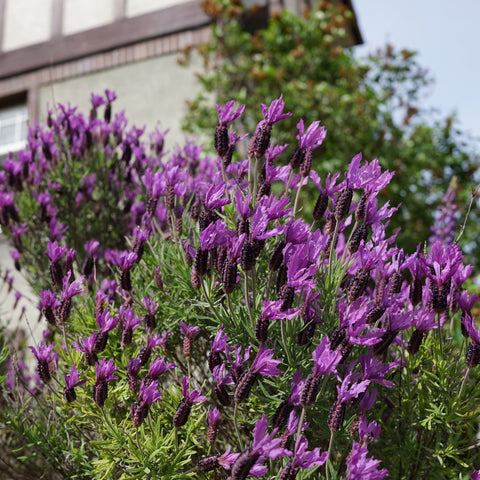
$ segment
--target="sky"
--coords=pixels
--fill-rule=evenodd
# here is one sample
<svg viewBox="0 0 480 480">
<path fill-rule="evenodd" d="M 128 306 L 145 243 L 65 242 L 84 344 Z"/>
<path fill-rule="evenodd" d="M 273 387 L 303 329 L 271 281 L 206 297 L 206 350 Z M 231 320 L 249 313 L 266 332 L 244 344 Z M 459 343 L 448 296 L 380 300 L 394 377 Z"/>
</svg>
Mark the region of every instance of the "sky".
<svg viewBox="0 0 480 480">
<path fill-rule="evenodd" d="M 417 51 L 419 64 L 428 69 L 430 75 L 434 80 L 434 84 L 428 88 L 429 95 L 425 100 L 425 106 L 437 107 L 443 117 L 456 112 L 460 128 L 477 138 L 476 145 L 480 147 L 480 0 L 352 0 L 360 30 L 364 40 L 364 46 L 356 47 L 359 54 L 366 55 L 389 42 L 396 47 Z"/>
</svg>

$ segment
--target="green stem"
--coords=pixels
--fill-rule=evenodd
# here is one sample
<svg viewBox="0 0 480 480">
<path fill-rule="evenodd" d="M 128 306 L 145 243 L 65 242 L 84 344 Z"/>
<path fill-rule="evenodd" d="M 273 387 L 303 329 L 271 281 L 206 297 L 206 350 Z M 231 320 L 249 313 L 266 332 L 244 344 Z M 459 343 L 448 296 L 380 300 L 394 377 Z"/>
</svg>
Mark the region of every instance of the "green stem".
<svg viewBox="0 0 480 480">
<path fill-rule="evenodd" d="M 268 298 L 270 289 L 271 288 L 271 284 L 273 276 L 273 271 L 270 271 L 265 292 L 267 298 Z"/>
<path fill-rule="evenodd" d="M 240 450 L 243 450 L 243 442 L 242 442 L 238 427 L 237 420 L 237 414 L 238 404 L 239 403 L 235 402 L 234 411 L 234 416 L 233 418 L 235 431 L 237 438 Z"/>
<path fill-rule="evenodd" d="M 281 336 L 284 349 L 287 356 L 287 358 L 289 366 L 292 366 L 293 364 L 291 356 L 290 351 L 287 345 L 285 327 L 285 319 L 280 319 L 281 325 Z"/>
<path fill-rule="evenodd" d="M 461 228 L 459 234 L 455 240 L 454 243 L 458 243 L 463 234 L 465 230 L 466 226 L 471 210 L 473 203 L 475 199 L 475 195 L 473 194 L 472 194 L 465 218 Z"/>
<path fill-rule="evenodd" d="M 333 430 L 332 432 L 331 430 L 330 441 L 329 440 L 328 454 L 327 461 L 325 465 L 326 467 L 326 480 L 329 480 L 329 470 L 328 465 L 330 462 L 331 455 L 333 446 L 334 434 Z"/>
<path fill-rule="evenodd" d="M 238 324 L 236 320 L 235 314 L 234 312 L 232 303 L 231 298 L 231 294 L 227 294 L 227 299 L 228 307 L 230 312 L 232 324 L 233 328 L 236 328 Z"/>
<path fill-rule="evenodd" d="M 294 205 L 293 212 L 293 217 L 295 217 L 297 211 L 300 194 L 302 187 L 303 184 L 300 181 L 300 184 L 297 189 Z"/>
<path fill-rule="evenodd" d="M 252 277 L 252 301 L 253 309 L 255 309 L 256 305 L 256 286 L 255 273 L 255 269 L 253 269 L 251 273 Z"/>
<path fill-rule="evenodd" d="M 333 254 L 335 250 L 335 246 L 337 241 L 339 228 L 339 223 L 340 222 L 336 221 L 332 241 L 330 248 L 329 261 L 329 267 L 328 271 L 329 275 L 331 273 L 333 257 Z"/>
<path fill-rule="evenodd" d="M 254 175 L 253 182 L 253 187 L 252 202 L 254 206 L 256 203 L 257 192 L 258 186 L 258 166 L 259 160 L 257 156 L 255 156 L 255 163 L 253 175 Z"/>
<path fill-rule="evenodd" d="M 457 401 L 460 400 L 464 386 L 466 382 L 466 380 L 469 374 L 470 368 L 471 367 L 468 367 L 463 378 L 461 386 L 457 397 Z"/>
<path fill-rule="evenodd" d="M 301 433 L 306 413 L 306 408 L 304 407 L 302 407 L 302 409 L 298 426 L 296 436 L 297 441 Z"/>
<path fill-rule="evenodd" d="M 202 290 L 209 305 L 213 314 L 218 322 L 220 323 L 218 324 L 222 324 L 222 321 L 218 315 L 217 315 L 215 307 L 207 293 L 206 288 L 203 281 L 203 278 L 200 278 L 200 282 Z"/>
<path fill-rule="evenodd" d="M 443 358 L 443 343 L 441 329 L 441 314 L 437 312 L 438 333 L 439 345 L 441 358 Z"/>
<path fill-rule="evenodd" d="M 255 322 L 253 314 L 252 306 L 250 304 L 249 298 L 248 277 L 248 273 L 246 270 L 244 273 L 244 296 L 245 300 L 249 313 L 250 320 L 253 327 L 254 329 L 255 325 Z"/>
<path fill-rule="evenodd" d="M 290 187 L 291 180 L 293 176 L 293 171 L 291 168 L 288 180 L 284 191 L 281 198 L 285 197 L 287 195 L 289 187 Z"/>
</svg>

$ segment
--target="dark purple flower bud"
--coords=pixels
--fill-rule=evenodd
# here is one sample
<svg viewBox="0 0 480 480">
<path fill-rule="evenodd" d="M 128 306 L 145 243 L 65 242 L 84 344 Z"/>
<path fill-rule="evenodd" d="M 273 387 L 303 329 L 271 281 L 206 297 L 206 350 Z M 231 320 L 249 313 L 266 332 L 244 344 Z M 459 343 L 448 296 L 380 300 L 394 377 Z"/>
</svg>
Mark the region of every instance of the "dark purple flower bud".
<svg viewBox="0 0 480 480">
<path fill-rule="evenodd" d="M 327 423 L 329 427 L 332 432 L 338 432 L 343 424 L 345 413 L 346 407 L 345 402 L 341 402 L 337 399 L 333 404 L 329 412 L 327 419 Z"/>
<path fill-rule="evenodd" d="M 180 320 L 179 324 L 181 333 L 184 335 L 183 344 L 183 354 L 186 356 L 191 356 L 191 346 L 192 340 L 201 332 L 198 326 L 184 324 L 186 323 Z"/>
<path fill-rule="evenodd" d="M 231 473 L 230 480 L 245 480 L 250 472 L 252 468 L 260 456 L 258 452 L 254 451 L 252 447 L 248 447 L 248 448 L 242 451 L 237 458 L 233 464 L 231 468 Z"/>
<path fill-rule="evenodd" d="M 325 192 L 321 192 L 317 200 L 313 210 L 313 218 L 315 221 L 319 221 L 323 216 L 327 210 L 329 198 L 327 193 Z"/>
<path fill-rule="evenodd" d="M 228 258 L 225 262 L 221 276 L 221 281 L 224 292 L 228 294 L 232 293 L 236 285 L 237 279 L 237 263 L 229 259 Z"/>
<path fill-rule="evenodd" d="M 366 203 L 369 197 L 369 196 L 364 192 L 360 198 L 355 211 L 355 218 L 357 221 L 361 221 L 365 220 L 366 207 Z"/>
<path fill-rule="evenodd" d="M 422 331 L 417 328 L 413 332 L 411 336 L 407 347 L 407 351 L 412 355 L 416 354 L 418 351 L 422 342 L 426 332 Z"/>
<path fill-rule="evenodd" d="M 73 402 L 76 398 L 75 388 L 84 384 L 87 380 L 79 380 L 80 372 L 76 368 L 76 364 L 74 364 L 71 369 L 70 374 L 65 375 L 64 377 L 66 385 L 64 388 L 64 395 L 67 402 Z"/>
<path fill-rule="evenodd" d="M 480 362 L 480 345 L 476 343 L 468 343 L 467 347 L 466 356 L 466 364 L 468 368 L 477 366 Z"/>
<path fill-rule="evenodd" d="M 219 411 L 216 407 L 209 411 L 207 416 L 208 420 L 207 440 L 210 444 L 214 444 L 218 430 L 218 429 L 222 421 L 222 419 Z"/>
<path fill-rule="evenodd" d="M 206 457 L 204 457 L 197 463 L 197 467 L 200 471 L 207 472 L 214 470 L 220 467 L 218 460 L 220 456 L 220 454 L 214 454 Z"/>
<path fill-rule="evenodd" d="M 29 347 L 32 352 L 35 356 L 38 362 L 37 367 L 37 372 L 40 378 L 44 383 L 48 383 L 51 378 L 51 373 L 55 370 L 56 362 L 58 359 L 58 355 L 52 351 L 55 344 L 54 341 L 52 344 L 48 345 L 45 343 L 38 345 L 38 349 L 32 346 Z"/>
<path fill-rule="evenodd" d="M 339 221 L 344 219 L 348 215 L 350 208 L 353 196 L 353 190 L 350 188 L 345 188 L 339 196 L 335 205 L 334 214 L 336 220 Z"/>
<path fill-rule="evenodd" d="M 363 294 L 367 286 L 368 281 L 370 278 L 370 272 L 362 267 L 354 276 L 351 281 L 348 290 L 348 299 L 350 303 L 357 299 Z"/>
<path fill-rule="evenodd" d="M 285 240 L 281 240 L 277 245 L 272 253 L 269 263 L 269 269 L 272 271 L 276 271 L 279 269 L 283 262 L 284 258 L 283 253 L 283 248 L 284 250 L 286 244 Z"/>
</svg>

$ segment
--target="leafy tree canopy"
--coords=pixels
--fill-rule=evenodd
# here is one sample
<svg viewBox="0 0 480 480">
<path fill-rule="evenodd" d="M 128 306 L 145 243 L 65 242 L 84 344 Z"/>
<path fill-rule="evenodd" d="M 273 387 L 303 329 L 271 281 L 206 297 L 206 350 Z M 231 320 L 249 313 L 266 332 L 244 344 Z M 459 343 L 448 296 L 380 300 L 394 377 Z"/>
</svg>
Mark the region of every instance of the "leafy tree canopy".
<svg viewBox="0 0 480 480">
<path fill-rule="evenodd" d="M 410 251 L 429 236 L 433 210 L 441 200 L 452 178 L 457 177 L 457 191 L 464 212 L 470 196 L 479 156 L 472 154 L 467 137 L 458 129 L 454 115 L 443 118 L 424 108 L 422 102 L 432 81 L 427 72 L 418 62 L 416 53 L 408 50 L 399 50 L 390 45 L 366 58 L 358 59 L 348 42 L 347 29 L 353 13 L 344 7 L 334 7 L 328 2 L 320 2 L 316 9 L 307 9 L 299 16 L 287 10 L 271 13 L 263 28 L 253 29 L 256 8 L 248 10 L 239 2 L 206 0 L 203 7 L 212 17 L 211 40 L 197 49 L 204 61 L 204 71 L 198 74 L 202 89 L 189 104 L 189 113 L 184 126 L 194 133 L 207 133 L 218 121 L 214 102 L 222 103 L 232 99 L 247 105 L 246 112 L 257 112 L 258 116 L 244 115 L 235 126 L 240 132 L 253 130 L 262 115 L 257 104 L 276 98 L 282 93 L 289 111 L 301 111 L 306 125 L 320 119 L 327 129 L 327 140 L 315 155 L 314 166 L 320 174 L 345 169 L 352 156 L 361 151 L 366 159 L 378 158 L 383 166 L 396 172 L 396 178 L 382 198 L 389 199 L 392 205 L 402 204 L 393 228 L 402 226 L 398 243 Z M 293 116 L 282 123 L 283 132 L 276 132 L 280 145 L 293 138 L 299 118 Z M 477 221 L 472 221 L 466 233 L 471 242 L 470 250 L 478 255 L 480 249 L 474 240 Z M 317 194 L 313 186 L 310 192 L 311 202 L 304 202 L 304 209 L 311 210 Z M 296 145 L 291 145 L 282 158 L 286 162 Z"/>
</svg>

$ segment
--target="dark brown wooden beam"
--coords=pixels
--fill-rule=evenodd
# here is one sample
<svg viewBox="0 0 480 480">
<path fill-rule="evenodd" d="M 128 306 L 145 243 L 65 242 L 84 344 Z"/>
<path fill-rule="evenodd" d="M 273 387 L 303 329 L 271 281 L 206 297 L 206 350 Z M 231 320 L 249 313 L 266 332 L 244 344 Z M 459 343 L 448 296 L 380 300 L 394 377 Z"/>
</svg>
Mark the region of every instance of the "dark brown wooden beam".
<svg viewBox="0 0 480 480">
<path fill-rule="evenodd" d="M 49 66 L 84 57 L 97 53 L 186 30 L 194 29 L 208 24 L 211 20 L 204 12 L 198 2 L 194 0 L 144 15 L 130 18 L 122 18 L 107 25 L 71 35 L 54 38 L 49 41 L 0 54 L 0 79 L 9 77 Z"/>
</svg>

